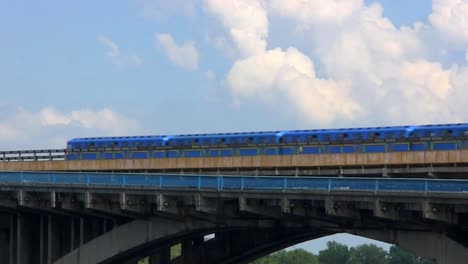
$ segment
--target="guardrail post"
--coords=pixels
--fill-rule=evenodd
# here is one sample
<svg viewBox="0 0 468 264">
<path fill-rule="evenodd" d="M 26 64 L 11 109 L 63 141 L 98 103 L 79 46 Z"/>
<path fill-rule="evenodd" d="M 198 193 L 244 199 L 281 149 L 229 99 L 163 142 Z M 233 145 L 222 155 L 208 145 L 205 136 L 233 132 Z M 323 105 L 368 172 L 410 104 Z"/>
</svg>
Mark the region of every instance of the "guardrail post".
<svg viewBox="0 0 468 264">
<path fill-rule="evenodd" d="M 20 172 L 20 184 L 23 184 L 23 172 Z"/>
<path fill-rule="evenodd" d="M 198 180 L 197 178 L 198 182 L 197 185 L 197 189 L 200 190 L 201 186 L 201 177 L 202 176 L 198 175 Z"/>
<path fill-rule="evenodd" d="M 52 175 L 52 181 L 55 186 L 56 183 L 56 175 L 54 172 Z"/>
<path fill-rule="evenodd" d="M 123 175 L 122 180 L 122 186 L 125 187 L 126 183 L 126 175 Z"/>
<path fill-rule="evenodd" d="M 241 190 L 244 190 L 244 177 L 241 176 Z"/>
<path fill-rule="evenodd" d="M 378 186 L 379 188 L 379 179 L 375 179 L 374 193 L 377 194 L 377 193 L 379 189 Z"/>
<path fill-rule="evenodd" d="M 90 176 L 88 173 L 86 176 L 86 185 L 89 186 L 90 184 Z"/>
<path fill-rule="evenodd" d="M 159 176 L 159 188 L 162 188 L 163 180 L 162 176 L 163 177 L 164 176 L 160 175 Z"/>
</svg>

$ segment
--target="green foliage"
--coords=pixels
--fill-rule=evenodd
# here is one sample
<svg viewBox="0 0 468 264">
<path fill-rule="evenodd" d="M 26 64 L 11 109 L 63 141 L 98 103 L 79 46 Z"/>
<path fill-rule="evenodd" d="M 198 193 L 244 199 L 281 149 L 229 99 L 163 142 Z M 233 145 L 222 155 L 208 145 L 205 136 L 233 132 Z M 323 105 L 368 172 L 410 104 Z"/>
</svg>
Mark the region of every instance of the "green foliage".
<svg viewBox="0 0 468 264">
<path fill-rule="evenodd" d="M 319 258 L 319 263 L 322 264 L 333 264 L 338 263 L 343 264 L 348 263 L 348 262 L 350 258 L 350 252 L 347 246 L 341 244 L 333 241 L 327 243 L 327 249 L 320 251 L 318 256 Z"/>
<path fill-rule="evenodd" d="M 392 246 L 389 251 L 389 257 L 388 264 L 403 264 L 401 263 L 408 264 L 434 264 L 436 263 L 430 260 L 418 257 L 413 254 L 402 249 L 396 246 Z"/>
<path fill-rule="evenodd" d="M 318 256 L 306 251 L 302 249 L 298 249 L 290 251 L 283 250 L 264 257 L 253 262 L 250 264 L 435 264 L 435 262 L 415 256 L 415 255 L 407 252 L 402 249 L 395 246 L 392 246 L 388 252 L 377 246 L 372 244 L 367 244 L 349 248 L 345 245 L 335 242 L 327 242 L 327 249 L 320 251 Z"/>
<path fill-rule="evenodd" d="M 305 250 L 301 249 L 294 249 L 296 250 L 287 251 L 283 250 L 264 257 L 260 259 L 253 262 L 252 264 L 319 264 L 318 257 L 311 253 Z"/>
<path fill-rule="evenodd" d="M 388 264 L 388 253 L 383 249 L 372 244 L 364 244 L 350 249 L 350 257 L 348 262 L 344 262 L 342 263 L 355 264 Z"/>
<path fill-rule="evenodd" d="M 170 258 L 171 260 L 175 258 L 180 256 L 181 254 L 181 243 L 179 243 L 175 245 L 170 248 Z"/>
</svg>

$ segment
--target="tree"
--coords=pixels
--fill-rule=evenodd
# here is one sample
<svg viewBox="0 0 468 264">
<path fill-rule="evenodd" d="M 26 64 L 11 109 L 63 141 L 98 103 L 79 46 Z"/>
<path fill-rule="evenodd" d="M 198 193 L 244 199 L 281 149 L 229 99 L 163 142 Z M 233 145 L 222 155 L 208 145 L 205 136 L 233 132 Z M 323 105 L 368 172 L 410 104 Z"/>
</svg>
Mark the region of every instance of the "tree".
<svg viewBox="0 0 468 264">
<path fill-rule="evenodd" d="M 414 264 L 418 263 L 416 257 L 412 254 L 401 249 L 401 248 L 394 246 L 392 246 L 389 251 L 389 264 Z"/>
<path fill-rule="evenodd" d="M 289 251 L 283 250 L 272 254 L 255 261 L 251 264 L 319 264 L 318 257 L 315 255 L 303 249 L 296 249 Z"/>
<path fill-rule="evenodd" d="M 401 248 L 396 246 L 392 246 L 389 251 L 389 259 L 388 264 L 436 264 L 432 261 L 424 258 L 418 257 L 417 257 L 413 254 L 402 249 Z"/>
<path fill-rule="evenodd" d="M 388 253 L 383 249 L 375 245 L 371 244 L 365 244 L 350 249 L 350 256 L 348 264 L 387 264 L 388 257 Z"/>
<path fill-rule="evenodd" d="M 318 256 L 320 264 L 343 264 L 348 263 L 350 257 L 350 253 L 348 247 L 339 243 L 332 241 L 327 243 L 327 249 L 320 251 Z"/>
</svg>

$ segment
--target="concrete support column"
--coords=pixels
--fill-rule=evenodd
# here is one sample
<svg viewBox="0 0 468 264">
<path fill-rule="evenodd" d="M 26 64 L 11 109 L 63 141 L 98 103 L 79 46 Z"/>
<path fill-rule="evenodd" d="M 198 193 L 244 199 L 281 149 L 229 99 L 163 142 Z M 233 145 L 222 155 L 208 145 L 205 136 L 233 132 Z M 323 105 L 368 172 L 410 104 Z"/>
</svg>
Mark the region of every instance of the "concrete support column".
<svg viewBox="0 0 468 264">
<path fill-rule="evenodd" d="M 50 264 L 51 264 L 53 260 L 52 257 L 52 216 L 49 215 L 47 218 L 47 263 Z"/>
<path fill-rule="evenodd" d="M 193 240 L 191 239 L 186 239 L 188 240 L 184 240 L 181 244 L 181 255 L 184 264 L 192 263 L 196 263 L 194 259 L 195 256 L 193 254 Z"/>
<path fill-rule="evenodd" d="M 84 221 L 83 217 L 80 217 L 79 222 L 79 246 L 81 247 L 85 243 L 84 238 Z"/>
<path fill-rule="evenodd" d="M 11 215 L 10 218 L 10 229 L 9 227 L 10 234 L 9 253 L 9 263 L 12 264 L 16 264 L 16 238 L 17 240 L 16 233 L 16 217 L 15 215 Z"/>
<path fill-rule="evenodd" d="M 10 220 L 8 215 L 1 215 L 0 218 L 1 221 L 0 226 L 0 256 L 2 259 L 2 261 L 8 262 L 9 260 L 9 256 L 10 234 L 9 228 L 10 226 Z"/>
<path fill-rule="evenodd" d="M 22 246 L 22 236 L 23 222 L 23 218 L 21 214 L 18 214 L 16 218 L 16 250 L 16 262 L 17 264 L 21 264 Z"/>
<path fill-rule="evenodd" d="M 7 229 L 2 229 L 0 232 L 0 255 L 4 260 L 9 259 L 9 236 L 9 230 Z"/>
<path fill-rule="evenodd" d="M 72 251 L 75 247 L 75 220 L 73 216 L 71 217 L 70 218 L 70 251 Z"/>
<path fill-rule="evenodd" d="M 45 239 L 46 234 L 44 228 L 45 230 L 45 216 L 41 215 L 40 217 L 39 224 L 39 263 L 41 264 L 45 264 L 46 262 L 46 253 L 45 255 L 46 243 L 45 245 L 46 237 Z"/>
</svg>

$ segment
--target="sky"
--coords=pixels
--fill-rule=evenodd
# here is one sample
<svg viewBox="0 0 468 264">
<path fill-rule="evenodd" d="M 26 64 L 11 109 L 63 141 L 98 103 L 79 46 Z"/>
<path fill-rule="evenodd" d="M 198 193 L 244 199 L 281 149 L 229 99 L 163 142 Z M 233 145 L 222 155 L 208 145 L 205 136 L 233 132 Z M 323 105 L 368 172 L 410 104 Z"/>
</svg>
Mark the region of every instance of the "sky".
<svg viewBox="0 0 468 264">
<path fill-rule="evenodd" d="M 467 122 L 468 82 L 468 0 L 422 0 L 414 1 L 392 0 L 195 0 L 58 1 L 0 0 L 0 150 L 51 148 L 63 148 L 67 139 L 76 137 L 253 131 Z"/>
</svg>

